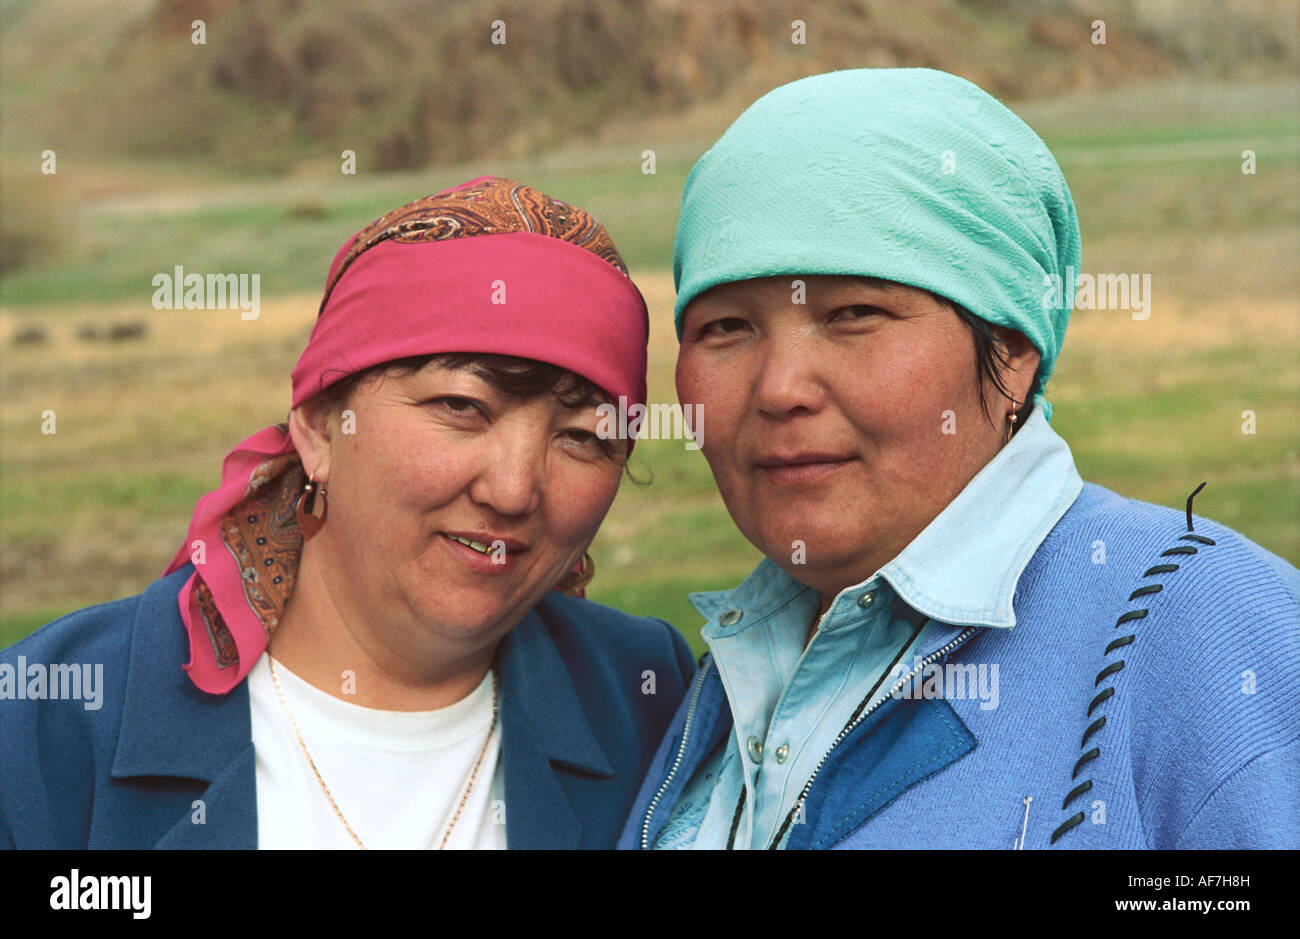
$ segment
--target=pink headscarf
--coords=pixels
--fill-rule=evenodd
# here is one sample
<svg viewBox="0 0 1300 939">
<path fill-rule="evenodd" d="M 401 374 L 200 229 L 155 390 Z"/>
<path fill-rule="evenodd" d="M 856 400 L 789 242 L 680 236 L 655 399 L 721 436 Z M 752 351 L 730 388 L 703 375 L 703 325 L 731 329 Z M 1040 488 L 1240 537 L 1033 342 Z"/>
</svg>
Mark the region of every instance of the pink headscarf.
<svg viewBox="0 0 1300 939">
<path fill-rule="evenodd" d="M 512 355 L 557 365 L 590 380 L 615 399 L 625 397 L 629 405 L 645 402 L 648 323 L 645 304 L 603 227 L 587 213 L 507 178 L 483 177 L 393 210 L 353 236 L 333 259 L 315 328 L 292 374 L 293 408 L 341 379 L 375 365 L 405 357 L 454 352 Z M 284 424 L 264 428 L 239 444 L 224 460 L 220 487 L 199 499 L 185 540 L 164 575 L 193 562 L 196 569 L 181 589 L 177 602 L 189 636 L 191 657 L 185 668 L 197 687 L 209 693 L 226 693 L 244 679 L 264 650 L 293 589 L 302 542 L 293 508 L 307 478 Z"/>
</svg>

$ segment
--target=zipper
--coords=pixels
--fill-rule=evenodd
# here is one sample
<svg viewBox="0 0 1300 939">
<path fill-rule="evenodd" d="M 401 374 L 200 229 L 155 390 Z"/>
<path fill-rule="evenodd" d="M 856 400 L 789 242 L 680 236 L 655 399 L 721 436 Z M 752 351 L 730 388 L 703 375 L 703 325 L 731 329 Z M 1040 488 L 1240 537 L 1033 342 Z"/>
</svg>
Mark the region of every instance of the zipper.
<svg viewBox="0 0 1300 939">
<path fill-rule="evenodd" d="M 648 850 L 648 834 L 653 814 L 659 802 L 671 783 L 681 764 L 706 674 L 714 662 L 711 656 L 698 674 L 684 724 L 682 738 L 670 771 L 649 805 L 643 822 L 641 836 L 641 850 Z"/>
<path fill-rule="evenodd" d="M 887 694 L 870 705 L 855 719 L 845 726 L 820 760 L 804 787 L 785 823 L 775 837 L 768 849 L 776 849 L 789 826 L 794 815 L 804 803 L 815 780 L 833 751 L 848 735 L 879 707 L 892 697 L 894 693 L 906 685 L 913 677 L 938 658 L 948 653 L 968 639 L 979 627 L 968 627 L 947 644 L 924 659 L 910 672 L 893 685 Z"/>
</svg>

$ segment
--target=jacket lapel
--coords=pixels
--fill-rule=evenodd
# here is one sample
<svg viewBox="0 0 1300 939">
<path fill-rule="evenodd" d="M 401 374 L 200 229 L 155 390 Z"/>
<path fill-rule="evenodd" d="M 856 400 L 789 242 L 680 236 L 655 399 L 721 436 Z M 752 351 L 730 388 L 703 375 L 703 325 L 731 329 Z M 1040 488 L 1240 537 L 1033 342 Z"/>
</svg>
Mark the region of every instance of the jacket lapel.
<svg viewBox="0 0 1300 939">
<path fill-rule="evenodd" d="M 808 823 L 794 825 L 786 845 L 787 849 L 833 847 L 916 783 L 939 772 L 974 749 L 977 741 L 946 700 L 904 700 L 888 702 L 844 740 L 823 768 L 808 795 L 804 815 Z"/>
<path fill-rule="evenodd" d="M 570 675 L 538 613 L 534 609 L 505 637 L 496 655 L 502 683 L 501 709 L 508 848 L 574 849 L 582 845 L 583 829 L 580 803 L 571 785 L 582 776 L 613 777 L 613 769 L 591 728 Z"/>
<path fill-rule="evenodd" d="M 199 798 L 200 806 L 191 801 L 184 815 L 154 846 L 160 849 L 253 849 L 257 847 L 257 831 L 255 785 L 255 751 L 250 740 L 246 749 L 219 773 Z M 249 792 L 251 779 L 253 792 Z"/>
<path fill-rule="evenodd" d="M 126 783 L 101 811 L 97 808 L 91 839 L 103 841 L 102 847 L 126 846 L 114 833 L 164 833 L 156 847 L 257 848 L 255 765 L 247 684 L 242 682 L 225 695 L 210 695 L 196 688 L 180 665 L 189 659 L 188 637 L 177 608 L 177 593 L 194 568 L 188 565 L 149 587 L 142 596 L 132 634 L 120 731 L 111 771 L 112 778 Z"/>
<path fill-rule="evenodd" d="M 833 847 L 915 784 L 938 773 L 976 748 L 977 740 L 946 699 L 886 698 L 877 710 L 852 731 L 830 755 L 807 794 L 803 817 L 807 823 L 794 825 L 786 843 L 788 849 Z M 915 658 L 922 661 L 952 645 L 939 661 L 940 666 L 952 653 L 966 629 L 937 623 Z"/>
<path fill-rule="evenodd" d="M 176 604 L 180 586 L 193 570 L 189 564 L 145 590 L 134 623 L 120 733 L 110 775 L 126 784 L 116 790 L 121 794 L 97 808 L 92 830 L 92 847 L 147 847 L 130 842 L 130 833 L 162 832 L 154 846 L 162 848 L 257 848 L 255 753 L 252 744 L 247 682 L 242 682 L 224 696 L 198 691 L 179 664 L 189 659 L 188 638 Z M 532 611 L 503 640 L 496 655 L 502 682 L 501 710 L 508 847 L 513 848 L 572 848 L 581 846 L 583 834 L 581 804 L 571 784 L 584 776 L 613 777 L 613 769 L 591 728 L 570 675 L 537 611 Z"/>
<path fill-rule="evenodd" d="M 618 847 L 641 849 L 642 829 L 651 804 L 657 805 L 644 833 L 646 844 L 652 845 L 670 818 L 672 809 L 703 762 L 732 731 L 733 719 L 725 689 L 710 653 L 706 653 L 664 739 L 634 804 L 638 808 L 630 817 Z M 696 683 L 701 684 L 690 736 L 683 747 L 683 736 Z M 661 788 L 662 794 L 656 803 L 653 798 Z M 680 765 L 676 763 L 676 755 L 681 751 Z M 679 768 L 672 774 L 674 764 Z"/>
</svg>

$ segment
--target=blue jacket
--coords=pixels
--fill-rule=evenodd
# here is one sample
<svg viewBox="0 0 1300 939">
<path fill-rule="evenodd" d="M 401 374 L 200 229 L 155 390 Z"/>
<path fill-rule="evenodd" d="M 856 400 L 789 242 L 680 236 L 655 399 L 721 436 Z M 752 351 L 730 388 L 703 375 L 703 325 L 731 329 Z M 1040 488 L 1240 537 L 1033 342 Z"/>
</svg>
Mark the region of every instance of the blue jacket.
<svg viewBox="0 0 1300 939">
<path fill-rule="evenodd" d="M 889 695 L 863 711 L 815 771 L 786 848 L 1300 848 L 1300 572 L 1229 529 L 1199 517 L 1190 533 L 1181 514 L 1087 485 L 1034 553 L 1016 588 L 1014 629 L 937 624 Z M 653 845 L 691 777 L 734 727 L 727 695 L 710 658 L 706 657 L 650 768 L 618 845 L 624 849 Z M 976 697 L 918 693 L 917 665 L 997 669 L 1001 688 L 995 708 Z"/>
<path fill-rule="evenodd" d="M 254 752 L 246 681 L 221 697 L 198 691 L 181 667 L 188 658 L 188 639 L 177 609 L 177 593 L 193 568 L 189 565 L 152 584 L 141 595 L 71 613 L 0 653 L 0 663 L 103 663 L 102 706 L 89 711 L 82 700 L 0 700 L 0 848 L 257 848 L 257 826 Z M 611 848 L 649 760 L 695 669 L 688 646 L 672 626 L 552 592 L 507 635 L 497 650 L 501 681 L 502 752 L 509 848 Z M 191 823 L 192 802 L 205 800 L 205 824 Z M 643 693 L 646 670 L 654 671 L 654 694 Z"/>
</svg>

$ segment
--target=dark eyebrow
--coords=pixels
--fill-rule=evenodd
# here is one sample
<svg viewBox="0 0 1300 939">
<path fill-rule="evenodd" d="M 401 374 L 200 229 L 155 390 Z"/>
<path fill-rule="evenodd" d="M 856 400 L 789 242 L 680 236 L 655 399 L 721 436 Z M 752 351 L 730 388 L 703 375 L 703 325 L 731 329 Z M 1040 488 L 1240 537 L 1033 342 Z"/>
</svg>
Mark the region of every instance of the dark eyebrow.
<svg viewBox="0 0 1300 939">
<path fill-rule="evenodd" d="M 584 411 L 597 408 L 603 404 L 615 405 L 603 392 L 597 389 L 588 400 L 578 403 L 570 403 L 560 399 L 561 406 L 570 412 L 575 412 Z"/>
</svg>

